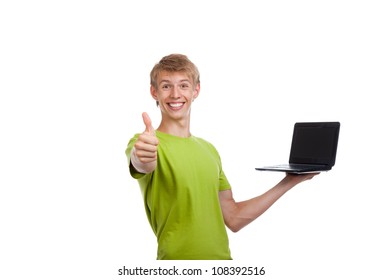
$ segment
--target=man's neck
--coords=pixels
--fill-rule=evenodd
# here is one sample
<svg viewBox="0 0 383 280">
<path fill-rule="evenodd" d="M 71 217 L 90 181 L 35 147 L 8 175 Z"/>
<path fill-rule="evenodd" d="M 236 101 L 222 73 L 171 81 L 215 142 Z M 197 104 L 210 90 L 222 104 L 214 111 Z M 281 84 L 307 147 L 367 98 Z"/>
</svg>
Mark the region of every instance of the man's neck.
<svg viewBox="0 0 383 280">
<path fill-rule="evenodd" d="M 163 118 L 157 130 L 161 132 L 169 134 L 180 137 L 186 138 L 191 136 L 190 129 L 190 119 L 188 120 L 182 120 L 178 121 L 172 120 L 165 120 Z"/>
</svg>

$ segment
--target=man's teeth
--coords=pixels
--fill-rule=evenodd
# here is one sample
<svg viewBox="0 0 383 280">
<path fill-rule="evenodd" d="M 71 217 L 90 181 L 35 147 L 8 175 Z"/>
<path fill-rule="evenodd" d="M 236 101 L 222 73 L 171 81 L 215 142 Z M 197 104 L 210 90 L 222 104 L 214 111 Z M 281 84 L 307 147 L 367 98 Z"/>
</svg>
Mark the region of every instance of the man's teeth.
<svg viewBox="0 0 383 280">
<path fill-rule="evenodd" d="M 169 106 L 175 108 L 180 107 L 184 104 L 182 103 L 169 103 Z"/>
</svg>

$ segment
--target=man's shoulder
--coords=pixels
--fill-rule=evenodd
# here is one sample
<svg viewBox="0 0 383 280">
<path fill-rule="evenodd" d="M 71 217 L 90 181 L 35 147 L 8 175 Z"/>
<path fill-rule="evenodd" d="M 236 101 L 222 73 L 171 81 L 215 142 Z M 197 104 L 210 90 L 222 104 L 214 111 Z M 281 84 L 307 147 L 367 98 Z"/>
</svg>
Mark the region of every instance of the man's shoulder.
<svg viewBox="0 0 383 280">
<path fill-rule="evenodd" d="M 212 151 L 215 151 L 213 152 L 218 153 L 216 148 L 215 147 L 212 143 L 212 142 L 209 141 L 203 138 L 195 136 L 193 136 L 196 142 Z"/>
<path fill-rule="evenodd" d="M 204 138 L 193 135 L 192 137 L 193 137 L 196 142 L 200 142 L 199 143 L 213 146 L 213 144 L 209 141 Z"/>
</svg>

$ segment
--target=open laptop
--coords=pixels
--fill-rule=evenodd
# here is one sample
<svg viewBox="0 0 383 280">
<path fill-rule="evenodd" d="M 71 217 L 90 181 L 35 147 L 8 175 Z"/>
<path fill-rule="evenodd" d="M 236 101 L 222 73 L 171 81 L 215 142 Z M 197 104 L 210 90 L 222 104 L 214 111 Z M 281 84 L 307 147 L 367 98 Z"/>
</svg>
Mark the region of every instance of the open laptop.
<svg viewBox="0 0 383 280">
<path fill-rule="evenodd" d="M 281 164 L 272 166 L 258 167 L 254 169 L 264 171 L 279 171 L 298 174 L 305 173 L 313 173 L 331 170 L 335 163 L 338 141 L 340 126 L 340 122 L 297 122 L 294 126 L 290 155 L 288 164 Z"/>
</svg>

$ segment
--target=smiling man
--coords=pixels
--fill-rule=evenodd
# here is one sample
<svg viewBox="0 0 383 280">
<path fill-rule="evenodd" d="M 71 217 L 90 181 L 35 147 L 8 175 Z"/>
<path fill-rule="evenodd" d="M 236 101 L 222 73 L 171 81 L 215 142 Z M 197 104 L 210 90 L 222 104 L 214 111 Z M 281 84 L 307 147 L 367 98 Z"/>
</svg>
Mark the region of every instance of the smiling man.
<svg viewBox="0 0 383 280">
<path fill-rule="evenodd" d="M 223 171 L 220 156 L 212 144 L 190 133 L 190 120 L 192 104 L 200 92 L 200 80 L 198 68 L 185 55 L 173 54 L 163 58 L 153 68 L 150 75 L 151 81 L 150 92 L 160 109 L 162 118 L 158 128 L 154 129 L 148 115 L 143 112 L 144 133 L 136 134 L 129 142 L 126 151 L 130 173 L 139 183 L 143 196 L 147 216 L 158 242 L 157 259 L 189 260 L 194 259 L 229 260 L 231 256 L 226 226 L 231 230 L 236 232 L 257 218 L 285 193 L 299 183 L 312 178 L 316 174 L 296 175 L 286 174 L 285 178 L 274 187 L 262 195 L 243 202 L 235 202 L 230 185 Z"/>
</svg>

